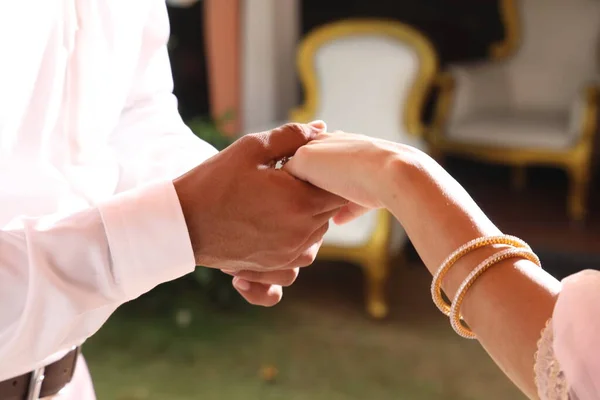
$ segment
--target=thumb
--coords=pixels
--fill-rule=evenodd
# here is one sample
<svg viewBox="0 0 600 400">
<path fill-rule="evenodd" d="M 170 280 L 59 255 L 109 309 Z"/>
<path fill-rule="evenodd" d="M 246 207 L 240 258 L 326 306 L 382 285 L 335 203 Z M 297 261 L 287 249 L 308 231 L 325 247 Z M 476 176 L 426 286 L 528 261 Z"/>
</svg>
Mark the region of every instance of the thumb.
<svg viewBox="0 0 600 400">
<path fill-rule="evenodd" d="M 322 120 L 315 120 L 317 121 L 309 122 L 311 123 L 307 124 L 318 131 L 317 133 L 324 132 L 327 130 L 327 126 L 325 122 Z"/>
<path fill-rule="evenodd" d="M 370 209 L 362 206 L 355 203 L 349 203 L 340 209 L 340 210 L 333 218 L 334 223 L 337 225 L 342 225 L 347 223 L 359 217 L 369 211 Z"/>
<path fill-rule="evenodd" d="M 315 121 L 308 124 L 291 123 L 284 125 L 269 132 L 264 132 L 267 151 L 262 161 L 267 163 L 287 157 L 293 156 L 298 149 L 312 140 L 320 133 L 326 131 L 326 124 L 322 121 Z"/>
</svg>

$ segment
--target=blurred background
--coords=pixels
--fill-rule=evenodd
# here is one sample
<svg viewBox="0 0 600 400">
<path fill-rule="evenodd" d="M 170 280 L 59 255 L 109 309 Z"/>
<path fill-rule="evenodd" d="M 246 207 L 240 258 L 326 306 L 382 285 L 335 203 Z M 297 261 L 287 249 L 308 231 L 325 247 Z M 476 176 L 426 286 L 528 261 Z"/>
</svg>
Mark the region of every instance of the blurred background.
<svg viewBox="0 0 600 400">
<path fill-rule="evenodd" d="M 172 33 L 169 45 L 180 112 L 194 133 L 221 149 L 245 133 L 269 129 L 289 121 L 325 120 L 331 130 L 342 129 L 411 144 L 431 154 L 452 173 L 503 231 L 528 240 L 548 271 L 559 279 L 580 270 L 600 267 L 600 218 L 597 170 L 598 44 L 600 29 L 600 0 L 172 0 L 168 2 Z M 194 274 L 164 285 L 122 307 L 84 347 L 99 399 L 132 400 L 155 399 L 288 399 L 292 400 L 409 399 L 524 399 L 475 342 L 459 339 L 429 297 L 430 278 L 400 226 L 383 211 L 372 212 L 345 227 L 331 227 L 315 266 L 306 269 L 278 307 L 265 309 L 248 306 L 234 293 L 228 276 L 199 266 Z"/>
</svg>

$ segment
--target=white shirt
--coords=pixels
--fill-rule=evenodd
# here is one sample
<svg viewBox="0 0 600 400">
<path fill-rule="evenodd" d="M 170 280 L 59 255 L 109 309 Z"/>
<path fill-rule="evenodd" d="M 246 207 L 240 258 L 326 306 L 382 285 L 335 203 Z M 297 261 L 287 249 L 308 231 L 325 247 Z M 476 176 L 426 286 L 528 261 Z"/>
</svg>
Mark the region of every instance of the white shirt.
<svg viewBox="0 0 600 400">
<path fill-rule="evenodd" d="M 172 80 L 166 45 L 169 33 L 165 0 L 16 0 L 0 2 L 0 381 L 31 371 L 56 359 L 70 347 L 81 343 L 96 332 L 119 305 L 137 297 L 160 283 L 174 279 L 192 271 L 195 265 L 188 233 L 172 180 L 216 153 L 213 148 L 193 135 L 181 120 L 172 91 Z"/>
</svg>

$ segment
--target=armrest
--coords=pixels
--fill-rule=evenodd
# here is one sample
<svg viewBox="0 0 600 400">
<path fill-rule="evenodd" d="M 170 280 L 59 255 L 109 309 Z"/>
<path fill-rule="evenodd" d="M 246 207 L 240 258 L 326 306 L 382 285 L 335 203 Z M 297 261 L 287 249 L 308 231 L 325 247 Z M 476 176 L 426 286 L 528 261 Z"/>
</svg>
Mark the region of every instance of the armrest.
<svg viewBox="0 0 600 400">
<path fill-rule="evenodd" d="M 505 108 L 509 100 L 508 86 L 505 82 L 505 76 L 504 69 L 502 64 L 479 63 L 470 65 L 453 67 L 438 77 L 436 83 L 438 95 L 434 110 L 433 120 L 428 130 L 429 136 L 433 141 L 440 140 L 446 127 L 484 109 Z"/>
<path fill-rule="evenodd" d="M 487 63 L 467 66 L 455 67 L 450 70 L 455 82 L 455 87 L 451 117 L 451 121 L 456 121 L 481 110 L 499 109 L 506 108 L 510 102 L 510 86 L 507 81 L 507 75 L 503 63 Z"/>
<path fill-rule="evenodd" d="M 598 103 L 600 99 L 600 81 L 595 81 L 589 83 L 582 89 L 572 105 L 571 109 L 569 125 L 569 134 L 576 140 L 578 139 L 578 146 L 583 146 L 583 148 L 591 148 L 597 128 Z"/>
<path fill-rule="evenodd" d="M 447 125 L 450 112 L 456 84 L 454 76 L 449 72 L 444 72 L 436 77 L 432 90 L 436 95 L 433 106 L 433 114 L 431 120 L 426 128 L 426 136 L 428 140 L 434 144 L 442 140 L 443 131 L 445 126 Z"/>
<path fill-rule="evenodd" d="M 440 75 L 437 80 L 438 98 L 436 102 L 433 122 L 429 129 L 430 137 L 439 139 L 446 127 L 471 115 L 485 110 L 506 108 L 510 101 L 510 86 L 507 84 L 504 63 L 488 64 L 480 63 L 466 66 L 453 67 L 448 71 Z"/>
</svg>

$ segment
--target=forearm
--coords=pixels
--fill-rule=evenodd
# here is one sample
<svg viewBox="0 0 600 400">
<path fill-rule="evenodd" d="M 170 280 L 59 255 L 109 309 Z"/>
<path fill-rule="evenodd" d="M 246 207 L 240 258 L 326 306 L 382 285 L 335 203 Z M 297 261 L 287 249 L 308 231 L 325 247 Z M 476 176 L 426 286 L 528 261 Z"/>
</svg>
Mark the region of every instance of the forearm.
<svg viewBox="0 0 600 400">
<path fill-rule="evenodd" d="M 560 286 L 556 280 L 529 261 L 512 259 L 498 264 L 486 272 L 469 291 L 461 311 L 466 321 L 484 347 L 504 372 L 530 397 L 537 397 L 533 375 L 534 356 L 540 334 L 546 321 L 551 315 Z M 391 180 L 387 189 L 390 193 L 385 202 L 393 214 L 399 219 L 428 269 L 433 274 L 449 254 L 468 241 L 483 236 L 497 235 L 501 232 L 485 215 L 461 186 L 434 161 L 422 153 L 410 151 L 391 163 Z M 499 250 L 491 247 L 478 250 L 464 257 L 451 269 L 443 283 L 444 292 L 452 299 L 461 283 L 477 264 Z"/>
<path fill-rule="evenodd" d="M 27 219 L 0 230 L 0 353 L 0 377 L 0 381 L 39 367 L 44 360 L 55 353 L 80 343 L 96 332 L 119 305 L 136 297 L 163 282 L 174 279 L 193 270 L 195 264 L 183 215 L 171 182 L 162 182 L 119 195 L 92 208 L 62 216 L 51 215 L 35 219 Z"/>
</svg>

